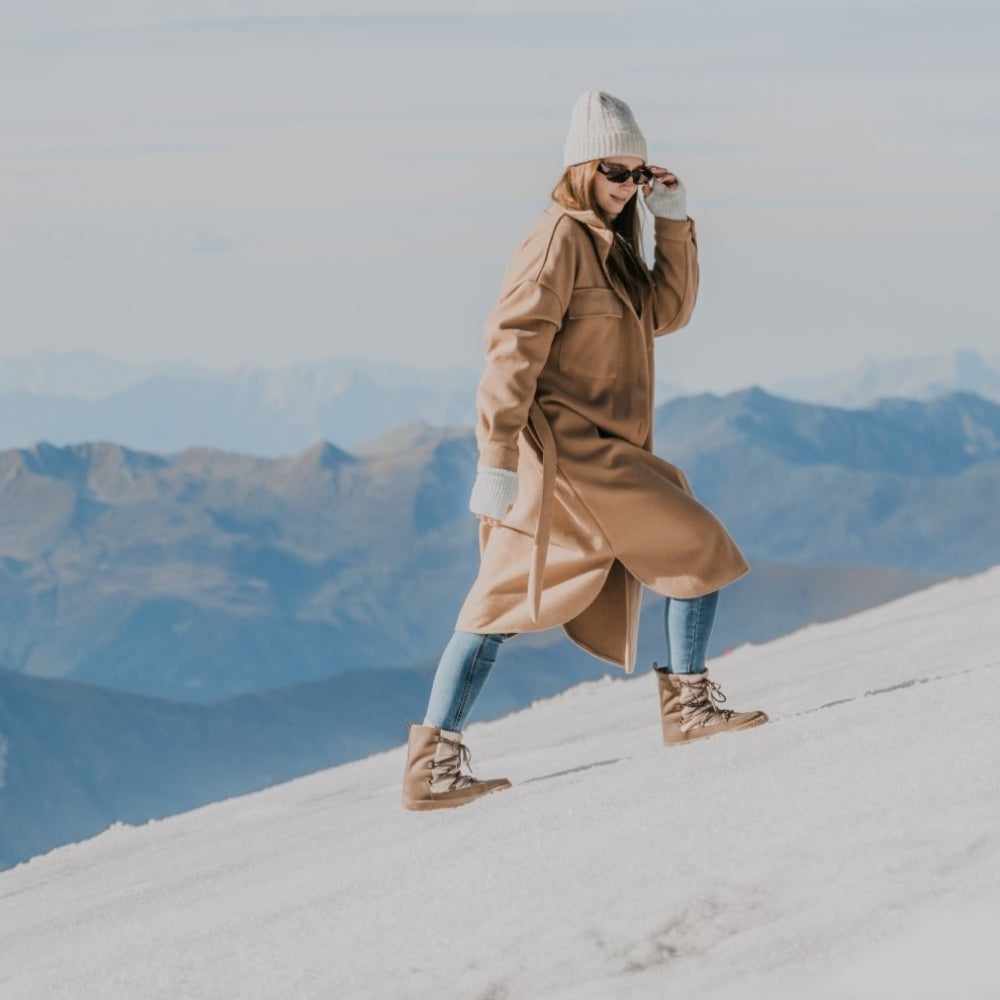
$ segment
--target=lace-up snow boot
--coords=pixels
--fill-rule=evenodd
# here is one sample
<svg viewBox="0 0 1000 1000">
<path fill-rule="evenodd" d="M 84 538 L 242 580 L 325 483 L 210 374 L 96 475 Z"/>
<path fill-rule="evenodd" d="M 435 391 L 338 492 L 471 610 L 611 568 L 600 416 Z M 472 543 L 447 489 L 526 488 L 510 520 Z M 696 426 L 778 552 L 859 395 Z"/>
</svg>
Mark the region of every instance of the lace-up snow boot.
<svg viewBox="0 0 1000 1000">
<path fill-rule="evenodd" d="M 471 755 L 468 749 L 461 741 L 461 734 L 428 726 L 411 725 L 409 731 L 408 757 L 404 774 L 402 799 L 404 807 L 411 810 L 425 810 L 456 807 L 472 801 L 494 791 L 512 787 L 507 779 L 476 780 L 471 774 L 463 773 L 462 768 L 469 765 Z"/>
<path fill-rule="evenodd" d="M 739 712 L 718 707 L 726 700 L 718 683 L 710 680 L 707 671 L 694 674 L 672 673 L 656 668 L 654 672 L 658 680 L 662 721 L 663 743 L 667 745 L 679 744 L 725 732 L 743 730 L 768 722 L 768 716 L 762 711 Z"/>
</svg>

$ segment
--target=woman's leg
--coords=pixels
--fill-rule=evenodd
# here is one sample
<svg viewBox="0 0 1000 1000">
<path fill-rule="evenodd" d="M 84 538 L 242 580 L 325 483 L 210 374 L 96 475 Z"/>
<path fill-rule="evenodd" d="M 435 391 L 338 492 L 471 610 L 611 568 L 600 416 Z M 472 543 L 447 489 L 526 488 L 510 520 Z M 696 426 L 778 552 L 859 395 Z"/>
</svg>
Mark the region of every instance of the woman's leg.
<svg viewBox="0 0 1000 1000">
<path fill-rule="evenodd" d="M 715 617 L 719 596 L 717 591 L 694 599 L 667 598 L 664 614 L 667 650 L 667 662 L 659 668 L 672 673 L 700 673 L 706 671 L 705 662 L 707 649 Z"/>
<path fill-rule="evenodd" d="M 483 795 L 510 787 L 507 778 L 479 780 L 463 770 L 470 757 L 468 749 L 461 741 L 461 733 L 468 715 L 489 673 L 501 644 L 509 636 L 504 634 L 480 634 L 456 631 L 443 653 L 434 679 L 425 721 L 422 726 L 410 725 L 409 730 L 407 760 L 404 771 L 402 800 L 405 809 L 422 810 L 458 807 Z"/>
<path fill-rule="evenodd" d="M 693 600 L 667 599 L 665 613 L 668 653 L 668 664 L 654 670 L 659 691 L 664 745 L 685 743 L 722 732 L 746 729 L 768 722 L 767 714 L 761 711 L 740 712 L 719 706 L 726 700 L 718 683 L 710 679 L 705 664 L 706 652 L 718 601 L 718 591 Z"/>
<path fill-rule="evenodd" d="M 434 679 L 424 724 L 453 732 L 461 732 L 471 709 L 483 686 L 494 663 L 501 644 L 508 638 L 508 634 L 482 634 L 456 631 L 443 652 Z"/>
</svg>

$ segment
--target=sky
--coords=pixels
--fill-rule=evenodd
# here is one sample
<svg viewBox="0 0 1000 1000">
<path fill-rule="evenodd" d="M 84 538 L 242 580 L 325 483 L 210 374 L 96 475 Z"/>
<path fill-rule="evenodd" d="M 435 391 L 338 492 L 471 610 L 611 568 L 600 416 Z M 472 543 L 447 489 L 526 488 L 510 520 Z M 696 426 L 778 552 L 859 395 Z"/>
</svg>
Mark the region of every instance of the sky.
<svg viewBox="0 0 1000 1000">
<path fill-rule="evenodd" d="M 765 708 L 769 724 L 680 747 L 662 747 L 654 679 L 649 674 L 585 684 L 465 733 L 478 777 L 508 777 L 514 786 L 463 808 L 432 813 L 408 813 L 400 805 L 403 747 L 254 794 L 133 828 L 117 824 L 95 839 L 64 847 L 0 874 L 0 982 L 5 1000 L 274 1000 L 433 998 L 437 1000 L 634 1000 L 688 996 L 706 1000 L 985 1000 L 1000 995 L 995 935 L 1000 909 L 1000 824 L 995 705 L 1000 693 L 998 662 L 1000 567 L 979 576 L 953 580 L 841 621 L 817 625 L 758 647 L 743 647 L 709 663 L 734 708 Z"/>
<path fill-rule="evenodd" d="M 350 356 L 428 366 L 481 364 L 483 321 L 495 299 L 504 265 L 557 181 L 570 108 L 580 91 L 598 86 L 628 101 L 648 139 L 651 159 L 683 177 L 698 230 L 704 280 L 691 326 L 658 346 L 659 378 L 714 390 L 841 370 L 869 357 L 903 357 L 966 348 L 995 351 L 1000 304 L 992 291 L 1000 226 L 1000 2 L 835 2 L 707 0 L 699 5 L 638 2 L 341 2 L 314 0 L 91 0 L 7 1 L 0 31 L 0 289 L 4 304 L 0 357 L 23 357 L 35 351 L 94 351 L 129 362 L 190 361 L 223 368 Z"/>
</svg>

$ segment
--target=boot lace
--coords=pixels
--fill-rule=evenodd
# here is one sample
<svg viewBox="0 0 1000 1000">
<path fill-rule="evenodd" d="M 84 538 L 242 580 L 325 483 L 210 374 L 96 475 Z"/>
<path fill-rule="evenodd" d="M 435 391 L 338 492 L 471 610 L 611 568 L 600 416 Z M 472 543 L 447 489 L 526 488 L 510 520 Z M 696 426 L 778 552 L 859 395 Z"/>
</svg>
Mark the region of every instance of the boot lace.
<svg viewBox="0 0 1000 1000">
<path fill-rule="evenodd" d="M 681 716 L 681 730 L 686 732 L 697 726 L 706 726 L 728 721 L 735 714 L 734 710 L 719 708 L 720 704 L 727 701 L 719 683 L 710 680 L 706 677 L 692 680 L 684 684 L 684 690 L 680 698 Z"/>
<path fill-rule="evenodd" d="M 453 740 L 440 736 L 437 744 L 449 747 L 453 752 L 445 756 L 439 756 L 437 751 L 431 765 L 431 786 L 437 788 L 440 783 L 447 783 L 447 791 L 464 788 L 475 783 L 475 779 L 469 774 L 462 774 L 462 766 L 471 767 L 471 753 L 466 745 L 457 740 Z"/>
</svg>

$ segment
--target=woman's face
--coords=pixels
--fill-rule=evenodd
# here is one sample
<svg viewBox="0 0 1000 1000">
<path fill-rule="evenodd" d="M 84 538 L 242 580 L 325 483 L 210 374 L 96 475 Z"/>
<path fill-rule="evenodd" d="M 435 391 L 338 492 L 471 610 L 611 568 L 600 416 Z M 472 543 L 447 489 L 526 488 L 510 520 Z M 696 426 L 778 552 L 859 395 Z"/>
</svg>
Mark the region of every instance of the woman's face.
<svg viewBox="0 0 1000 1000">
<path fill-rule="evenodd" d="M 611 219 L 617 218 L 627 203 L 636 193 L 636 184 L 630 177 L 621 183 L 613 183 L 599 171 L 594 174 L 593 185 L 593 192 L 595 200 L 604 213 Z M 610 167 L 621 167 L 632 170 L 643 165 L 644 160 L 633 156 L 616 156 L 600 161 Z"/>
</svg>

